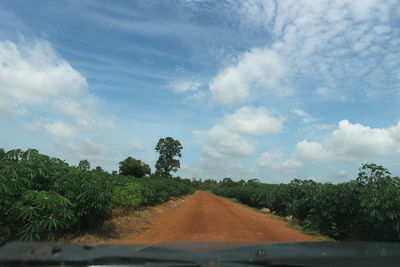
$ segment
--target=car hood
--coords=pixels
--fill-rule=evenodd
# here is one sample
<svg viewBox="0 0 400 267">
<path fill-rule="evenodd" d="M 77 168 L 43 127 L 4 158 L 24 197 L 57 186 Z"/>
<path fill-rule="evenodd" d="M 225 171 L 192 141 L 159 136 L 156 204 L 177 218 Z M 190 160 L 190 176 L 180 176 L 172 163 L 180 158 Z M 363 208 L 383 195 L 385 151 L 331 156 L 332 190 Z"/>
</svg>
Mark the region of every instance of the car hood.
<svg viewBox="0 0 400 267">
<path fill-rule="evenodd" d="M 130 263 L 138 264 L 155 265 L 163 263 L 163 266 L 189 265 L 198 266 L 209 266 L 250 265 L 259 264 L 271 266 L 377 266 L 398 266 L 400 259 L 400 243 L 360 242 L 297 242 L 293 243 L 213 242 L 171 242 L 155 244 L 109 245 L 94 246 L 90 245 L 68 243 L 12 242 L 1 246 L 0 251 L 0 263 L 7 264 L 54 265 L 124 264 Z"/>
</svg>

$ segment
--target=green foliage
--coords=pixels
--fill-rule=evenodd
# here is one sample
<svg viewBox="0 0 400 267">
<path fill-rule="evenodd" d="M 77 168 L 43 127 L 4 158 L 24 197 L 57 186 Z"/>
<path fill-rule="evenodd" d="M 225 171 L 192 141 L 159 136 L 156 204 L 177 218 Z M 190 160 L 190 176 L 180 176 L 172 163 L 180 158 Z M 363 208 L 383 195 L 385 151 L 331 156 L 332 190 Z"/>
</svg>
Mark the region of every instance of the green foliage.
<svg viewBox="0 0 400 267">
<path fill-rule="evenodd" d="M 66 198 L 50 190 L 52 183 L 59 177 L 65 174 L 69 168 L 66 163 L 58 159 L 49 157 L 38 152 L 37 150 L 31 149 L 24 151 L 17 149 L 8 151 L 0 161 L 0 217 L 2 218 L 0 222 L 0 240 L 11 239 L 18 239 L 30 240 L 42 238 L 53 238 L 63 231 L 71 228 L 75 220 L 72 210 L 73 204 Z"/>
<path fill-rule="evenodd" d="M 7 152 L 0 160 L 0 242 L 17 239 L 24 240 L 42 240 L 55 239 L 69 231 L 91 230 L 99 226 L 111 215 L 112 207 L 121 207 L 128 210 L 147 205 L 152 205 L 166 201 L 171 197 L 187 194 L 192 192 L 190 181 L 174 178 L 167 180 L 153 176 L 149 178 L 132 180 L 131 176 L 110 175 L 99 166 L 94 170 L 89 171 L 89 162 L 81 161 L 79 167 L 71 167 L 63 161 L 41 154 L 35 149 L 24 150 L 16 149 Z M 151 171 L 145 171 L 148 175 Z"/>
<path fill-rule="evenodd" d="M 253 180 L 243 185 L 242 181 L 236 182 L 226 178 L 220 182 L 218 187 L 213 187 L 212 192 L 225 197 L 234 198 L 247 205 L 258 208 L 266 207 L 282 216 L 291 215 L 308 231 L 316 231 L 334 238 L 341 239 L 348 237 L 371 241 L 400 241 L 400 178 L 390 176 L 390 172 L 381 166 L 374 164 L 364 164 L 361 168 L 357 178 L 349 182 L 337 184 L 327 183 L 323 184 L 310 180 L 293 179 L 289 184 L 258 184 Z"/>
<path fill-rule="evenodd" d="M 129 182 L 123 186 L 118 186 L 114 187 L 113 195 L 112 199 L 113 203 L 114 206 L 122 208 L 128 210 L 134 209 L 138 207 L 142 204 L 142 199 L 141 188 L 138 184 L 133 182 Z"/>
<path fill-rule="evenodd" d="M 180 179 L 176 178 L 172 178 L 168 180 L 162 178 L 156 177 L 151 178 L 138 180 L 137 182 L 141 187 L 142 200 L 144 205 L 153 205 L 161 203 L 167 201 L 171 197 L 175 197 L 192 193 L 193 191 L 192 187 L 186 184 Z"/>
<path fill-rule="evenodd" d="M 151 176 L 144 179 L 136 179 L 132 181 L 131 177 L 118 175 L 112 178 L 111 182 L 118 189 L 114 190 L 113 202 L 115 206 L 122 206 L 128 208 L 128 205 L 122 204 L 129 202 L 131 197 L 135 204 L 132 208 L 139 206 L 155 205 L 166 201 L 173 197 L 194 193 L 191 184 L 179 178 L 166 179 L 155 176 Z M 131 196 L 125 196 L 123 201 L 120 196 L 114 195 L 123 192 L 129 193 L 127 192 L 131 190 Z"/>
<path fill-rule="evenodd" d="M 127 158 L 119 163 L 119 173 L 122 175 L 126 175 L 133 176 L 138 178 L 142 178 L 146 175 L 150 175 L 151 171 L 150 167 L 146 164 L 140 160 L 132 158 L 133 157 L 127 157 Z"/>
<path fill-rule="evenodd" d="M 4 157 L 6 153 L 4 149 L 2 148 L 0 148 L 0 160 Z"/>
<path fill-rule="evenodd" d="M 85 171 L 90 170 L 90 165 L 89 161 L 85 159 L 86 160 L 81 160 L 79 163 L 78 167 L 81 171 Z"/>
<path fill-rule="evenodd" d="M 101 166 L 97 166 L 92 170 L 98 173 L 106 173 Z"/>
<path fill-rule="evenodd" d="M 75 205 L 74 210 L 78 220 L 78 224 L 77 225 L 78 229 L 92 229 L 102 224 L 111 214 L 113 188 L 107 174 L 94 171 L 81 172 L 76 170 L 71 170 L 71 171 L 55 182 L 53 188 L 68 199 Z"/>
<path fill-rule="evenodd" d="M 173 158 L 182 156 L 181 151 L 183 148 L 180 142 L 176 140 L 171 137 L 167 137 L 165 138 L 161 138 L 158 142 L 155 148 L 156 152 L 160 154 L 155 166 L 156 170 L 156 175 L 163 177 L 171 178 L 170 172 L 176 172 L 179 167 L 180 169 L 180 164 L 179 160 Z"/>
<path fill-rule="evenodd" d="M 4 157 L 0 160 L 1 173 L 8 177 L 16 179 L 26 179 L 26 182 L 30 188 L 40 190 L 48 190 L 56 178 L 63 175 L 69 171 L 69 167 L 67 163 L 56 158 L 52 158 L 45 155 L 41 154 L 35 149 L 29 149 L 25 151 L 18 149 L 8 151 Z"/>
<path fill-rule="evenodd" d="M 76 220 L 73 211 L 73 204 L 66 198 L 53 191 L 46 191 L 26 190 L 21 196 L 20 200 L 15 203 L 13 208 L 10 213 L 14 227 L 16 228 L 17 237 L 22 240 L 28 241 L 44 239 L 54 239 L 61 233 L 66 230 L 71 229 Z"/>
</svg>

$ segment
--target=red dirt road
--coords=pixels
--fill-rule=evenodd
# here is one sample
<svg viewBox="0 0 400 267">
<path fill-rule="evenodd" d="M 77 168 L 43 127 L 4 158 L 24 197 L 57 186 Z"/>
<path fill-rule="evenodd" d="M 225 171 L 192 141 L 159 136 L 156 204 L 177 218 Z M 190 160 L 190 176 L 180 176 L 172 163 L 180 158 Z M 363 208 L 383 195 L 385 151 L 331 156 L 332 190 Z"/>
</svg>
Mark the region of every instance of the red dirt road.
<svg viewBox="0 0 400 267">
<path fill-rule="evenodd" d="M 173 241 L 186 242 L 204 241 L 211 242 L 217 241 L 232 242 L 274 242 L 315 241 L 323 241 L 323 238 L 308 235 L 287 227 L 288 223 L 277 219 L 272 215 L 266 215 L 227 200 L 216 196 L 204 191 L 197 191 L 193 197 L 170 213 L 161 215 L 149 229 L 143 232 L 133 239 L 124 240 L 122 243 L 143 243 L 148 244 Z"/>
</svg>

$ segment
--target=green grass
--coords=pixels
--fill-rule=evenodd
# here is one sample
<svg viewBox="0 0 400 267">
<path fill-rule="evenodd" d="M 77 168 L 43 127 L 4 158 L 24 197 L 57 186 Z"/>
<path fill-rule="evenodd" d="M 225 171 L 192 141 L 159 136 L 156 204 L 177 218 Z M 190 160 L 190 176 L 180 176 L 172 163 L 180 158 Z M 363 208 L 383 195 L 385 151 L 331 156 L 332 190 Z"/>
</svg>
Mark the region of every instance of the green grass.
<svg viewBox="0 0 400 267">
<path fill-rule="evenodd" d="M 142 227 L 138 230 L 141 232 L 143 232 L 147 230 L 147 229 L 151 229 L 151 227 Z"/>
</svg>

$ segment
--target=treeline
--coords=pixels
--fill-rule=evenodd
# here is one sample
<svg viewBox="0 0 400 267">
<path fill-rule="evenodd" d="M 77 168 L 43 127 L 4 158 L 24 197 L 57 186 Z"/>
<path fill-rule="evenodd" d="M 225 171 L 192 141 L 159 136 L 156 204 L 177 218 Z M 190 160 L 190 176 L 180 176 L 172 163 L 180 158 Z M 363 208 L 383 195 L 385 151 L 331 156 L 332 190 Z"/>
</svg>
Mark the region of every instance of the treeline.
<svg viewBox="0 0 400 267">
<path fill-rule="evenodd" d="M 183 195 L 193 192 L 190 181 L 177 178 L 161 178 L 157 175 L 148 175 L 147 165 L 129 160 L 122 164 L 125 173 L 131 165 L 136 168 L 138 164 L 143 167 L 147 176 L 143 178 L 137 178 L 125 175 L 118 175 L 115 171 L 112 175 L 104 171 L 99 166 L 90 171 L 88 162 L 81 161 L 78 167 L 70 166 L 62 160 L 41 154 L 35 149 L 22 150 L 17 149 L 6 152 L 1 149 L 0 161 L 0 242 L 12 240 L 46 240 L 57 239 L 66 233 L 87 231 L 95 229 L 103 224 L 106 219 L 110 218 L 113 209 L 131 210 L 141 206 L 158 204 L 166 201 L 171 197 Z"/>
<path fill-rule="evenodd" d="M 227 177 L 218 183 L 212 180 L 194 181 L 195 187 L 211 190 L 214 194 L 230 198 L 234 198 L 246 205 L 257 208 L 267 208 L 281 216 L 287 216 L 292 215 L 294 219 L 308 231 L 316 231 L 322 234 L 341 240 L 390 241 L 400 241 L 400 177 L 392 177 L 388 170 L 375 164 L 365 164 L 361 167 L 357 178 L 348 182 L 336 184 L 316 182 L 312 180 L 304 180 L 294 179 L 288 184 L 264 184 L 255 179 L 246 182 L 242 180 L 236 182 Z"/>
</svg>

